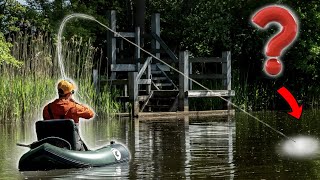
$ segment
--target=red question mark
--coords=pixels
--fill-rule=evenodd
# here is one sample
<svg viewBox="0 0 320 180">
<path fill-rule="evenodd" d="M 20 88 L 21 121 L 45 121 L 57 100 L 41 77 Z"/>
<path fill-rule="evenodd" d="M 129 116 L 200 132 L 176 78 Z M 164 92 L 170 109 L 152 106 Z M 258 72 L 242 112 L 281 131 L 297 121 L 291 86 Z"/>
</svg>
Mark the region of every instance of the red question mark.
<svg viewBox="0 0 320 180">
<path fill-rule="evenodd" d="M 269 59 L 265 62 L 264 66 L 264 70 L 269 76 L 273 77 L 277 77 L 282 71 L 282 64 L 279 58 L 282 51 L 294 41 L 297 35 L 298 29 L 298 25 L 292 14 L 292 12 L 284 7 L 280 6 L 272 5 L 273 6 L 268 6 L 259 10 L 255 14 L 252 18 L 252 22 L 256 25 L 261 29 L 266 29 L 268 24 L 275 22 L 279 23 L 282 27 L 282 31 L 270 39 L 265 49 L 265 54 Z"/>
</svg>

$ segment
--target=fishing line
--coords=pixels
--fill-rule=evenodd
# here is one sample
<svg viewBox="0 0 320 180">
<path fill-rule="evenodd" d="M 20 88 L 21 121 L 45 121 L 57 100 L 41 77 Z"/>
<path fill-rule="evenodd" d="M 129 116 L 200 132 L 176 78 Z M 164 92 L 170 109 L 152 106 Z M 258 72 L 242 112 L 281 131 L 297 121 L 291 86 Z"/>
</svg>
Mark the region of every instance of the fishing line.
<svg viewBox="0 0 320 180">
<path fill-rule="evenodd" d="M 138 45 L 131 41 L 115 31 L 114 31 L 108 27 L 97 20 L 93 17 L 85 14 L 76 13 L 68 16 L 65 19 L 69 20 L 70 18 L 77 17 L 81 17 L 83 18 L 92 20 L 96 22 L 110 31 L 128 42 L 141 50 L 152 57 L 170 68 L 184 77 L 187 78 L 196 84 L 208 91 L 213 92 L 213 91 L 204 86 L 195 80 L 184 74 L 167 63 L 160 59 L 155 56 L 146 50 L 142 48 Z M 223 97 L 222 96 L 218 96 L 218 97 L 227 102 L 241 111 L 247 115 L 251 117 L 269 128 L 275 132 L 290 140 L 294 142 L 297 142 L 278 130 L 272 127 L 268 124 L 258 118 L 247 112 L 243 109 L 242 108 Z"/>
</svg>

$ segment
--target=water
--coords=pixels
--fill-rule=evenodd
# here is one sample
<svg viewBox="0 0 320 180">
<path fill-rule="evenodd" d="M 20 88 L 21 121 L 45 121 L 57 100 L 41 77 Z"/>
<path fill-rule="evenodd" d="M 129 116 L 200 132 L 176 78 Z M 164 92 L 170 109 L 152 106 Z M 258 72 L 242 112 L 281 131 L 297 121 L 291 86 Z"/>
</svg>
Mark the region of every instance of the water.
<svg viewBox="0 0 320 180">
<path fill-rule="evenodd" d="M 320 179 L 320 163 L 319 158 L 304 160 L 291 159 L 279 155 L 276 148 L 285 138 L 244 114 L 236 113 L 235 117 L 231 118 L 182 119 L 142 121 L 116 120 L 108 120 L 96 119 L 92 121 L 81 122 L 81 135 L 90 148 L 94 149 L 102 146 L 112 140 L 120 142 L 128 146 L 132 155 L 132 161 L 128 163 L 107 167 L 80 169 L 57 170 L 33 172 L 19 172 L 17 168 L 17 161 L 27 149 L 15 146 L 15 142 L 30 143 L 36 140 L 33 123 L 29 124 L 6 125 L 2 124 L 0 128 L 0 179 L 51 179 L 55 178 L 64 179 L 199 179 L 203 178 L 212 179 Z M 254 115 L 281 131 L 291 136 L 300 134 L 316 137 L 320 136 L 320 124 L 318 120 L 320 116 L 320 111 L 306 111 L 300 121 L 290 118 L 286 113 L 254 113 Z"/>
</svg>

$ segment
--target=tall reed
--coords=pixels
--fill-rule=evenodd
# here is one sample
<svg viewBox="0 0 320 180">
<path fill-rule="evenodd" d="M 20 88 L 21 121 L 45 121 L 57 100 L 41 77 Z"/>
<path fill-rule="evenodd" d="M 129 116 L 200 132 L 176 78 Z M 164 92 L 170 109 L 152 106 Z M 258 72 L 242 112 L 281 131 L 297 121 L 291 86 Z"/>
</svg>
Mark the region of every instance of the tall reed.
<svg viewBox="0 0 320 180">
<path fill-rule="evenodd" d="M 32 120 L 41 117 L 41 113 L 42 108 L 48 101 L 57 97 L 56 88 L 56 84 L 61 77 L 57 59 L 56 48 L 54 38 L 47 34 L 34 34 L 30 35 L 22 32 L 9 36 L 13 45 L 12 50 L 12 55 L 17 59 L 23 62 L 23 66 L 18 68 L 5 64 L 0 65 L 0 101 L 2 104 L 0 111 L 0 121 Z M 93 47 L 90 41 L 84 42 L 81 37 L 74 36 L 69 40 L 63 40 L 63 45 L 62 50 L 67 77 L 74 80 L 77 84 L 79 92 L 77 97 L 80 102 L 91 106 L 94 110 L 100 114 L 111 114 L 119 111 L 120 107 L 113 99 L 114 94 L 109 93 L 108 88 L 104 86 L 101 93 L 97 93 L 93 84 L 92 77 L 92 68 L 100 68 L 103 53 L 101 49 Z"/>
</svg>

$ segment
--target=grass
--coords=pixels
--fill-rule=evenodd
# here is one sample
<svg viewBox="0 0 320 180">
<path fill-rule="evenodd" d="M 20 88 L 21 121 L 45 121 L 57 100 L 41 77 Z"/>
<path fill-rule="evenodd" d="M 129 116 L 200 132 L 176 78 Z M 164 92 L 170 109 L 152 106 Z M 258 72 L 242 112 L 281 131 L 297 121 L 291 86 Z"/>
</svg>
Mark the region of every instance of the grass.
<svg viewBox="0 0 320 180">
<path fill-rule="evenodd" d="M 55 42 L 51 37 L 45 34 L 33 35 L 28 35 L 22 33 L 11 36 L 12 50 L 12 55 L 23 63 L 22 67 L 18 68 L 11 65 L 4 64 L 0 65 L 0 101 L 2 104 L 0 111 L 0 122 L 9 121 L 29 121 L 42 117 L 42 107 L 49 101 L 57 97 L 56 84 L 61 78 L 60 70 L 58 64 Z M 115 94 L 110 93 L 108 86 L 102 87 L 100 93 L 97 93 L 92 79 L 92 70 L 97 68 L 100 74 L 100 66 L 103 55 L 103 51 L 92 46 L 90 41 L 84 43 L 81 37 L 75 36 L 68 41 L 64 40 L 62 49 L 63 53 L 66 76 L 75 81 L 79 90 L 75 95 L 80 102 L 90 106 L 100 115 L 104 115 L 111 116 L 120 110 L 120 105 L 113 100 Z"/>
</svg>

